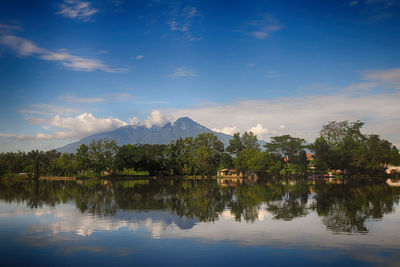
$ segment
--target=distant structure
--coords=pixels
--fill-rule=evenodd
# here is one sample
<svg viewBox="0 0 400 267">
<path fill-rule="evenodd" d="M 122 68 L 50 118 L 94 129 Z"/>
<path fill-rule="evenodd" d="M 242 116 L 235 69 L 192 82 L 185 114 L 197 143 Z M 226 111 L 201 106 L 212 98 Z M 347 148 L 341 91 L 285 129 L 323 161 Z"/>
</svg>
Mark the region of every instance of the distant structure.
<svg viewBox="0 0 400 267">
<path fill-rule="evenodd" d="M 400 166 L 396 166 L 388 165 L 387 170 L 386 168 L 386 173 L 389 174 L 391 174 L 400 173 Z"/>
</svg>

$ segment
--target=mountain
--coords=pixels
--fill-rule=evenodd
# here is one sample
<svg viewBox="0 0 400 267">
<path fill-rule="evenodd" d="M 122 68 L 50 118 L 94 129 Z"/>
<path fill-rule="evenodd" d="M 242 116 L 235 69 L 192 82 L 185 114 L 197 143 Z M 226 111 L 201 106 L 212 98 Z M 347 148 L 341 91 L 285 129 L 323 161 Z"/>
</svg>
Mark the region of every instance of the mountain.
<svg viewBox="0 0 400 267">
<path fill-rule="evenodd" d="M 77 148 L 82 144 L 88 145 L 93 140 L 97 140 L 106 138 L 115 140 L 119 145 L 132 144 L 168 144 L 170 141 L 188 137 L 196 137 L 198 134 L 212 132 L 224 143 L 225 147 L 229 145 L 229 141 L 233 136 L 215 132 L 199 124 L 187 117 L 178 118 L 174 123 L 168 123 L 163 126 L 154 126 L 150 128 L 143 126 L 133 126 L 131 125 L 118 128 L 112 131 L 103 132 L 86 137 L 77 142 L 69 144 L 57 149 L 58 152 L 75 153 Z"/>
</svg>

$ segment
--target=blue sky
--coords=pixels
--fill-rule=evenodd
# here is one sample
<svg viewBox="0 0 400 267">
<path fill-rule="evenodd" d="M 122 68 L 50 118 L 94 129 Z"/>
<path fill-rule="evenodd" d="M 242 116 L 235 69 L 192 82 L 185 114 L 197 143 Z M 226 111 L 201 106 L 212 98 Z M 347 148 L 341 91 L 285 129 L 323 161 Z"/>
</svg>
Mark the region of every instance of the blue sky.
<svg viewBox="0 0 400 267">
<path fill-rule="evenodd" d="M 0 112 L 0 151 L 40 149 L 51 149 L 100 131 L 111 130 L 128 124 L 159 125 L 185 115 L 212 129 L 230 134 L 237 131 L 254 131 L 261 139 L 268 140 L 270 136 L 287 133 L 313 141 L 324 123 L 334 120 L 361 120 L 365 122 L 365 132 L 378 134 L 400 146 L 400 48 L 400 2 L 395 0 L 328 1 L 87 1 L 70 0 L 50 1 L 5 1 L 0 2 Z"/>
</svg>

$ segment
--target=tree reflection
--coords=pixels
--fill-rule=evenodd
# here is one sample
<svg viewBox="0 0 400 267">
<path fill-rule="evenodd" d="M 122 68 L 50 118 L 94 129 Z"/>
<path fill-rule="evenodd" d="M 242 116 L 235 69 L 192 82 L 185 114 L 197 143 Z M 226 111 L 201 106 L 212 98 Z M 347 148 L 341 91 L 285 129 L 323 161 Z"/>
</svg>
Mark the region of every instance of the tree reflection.
<svg viewBox="0 0 400 267">
<path fill-rule="evenodd" d="M 327 227 L 335 233 L 367 233 L 368 230 L 365 224 L 369 219 L 381 219 L 385 214 L 393 212 L 394 204 L 399 204 L 399 188 L 391 187 L 385 184 L 371 185 L 343 185 L 345 184 L 336 185 L 322 184 L 315 187 L 316 196 L 314 206 L 319 216 L 323 216 L 323 222 Z"/>
<path fill-rule="evenodd" d="M 124 181 L 91 180 L 77 181 L 11 181 L 5 180 L 0 182 L 0 199 L 6 202 L 24 203 L 29 207 L 33 209 L 47 205 L 52 207 L 60 203 L 73 202 L 81 213 L 88 213 L 98 216 L 115 216 L 119 210 L 128 211 L 152 211 L 163 210 L 177 216 L 206 222 L 218 220 L 224 210 L 228 209 L 237 221 L 254 222 L 259 219 L 259 213 L 268 212 L 275 220 L 290 220 L 307 215 L 312 209 L 322 218 L 322 222 L 331 231 L 335 233 L 368 233 L 366 222 L 371 219 L 381 219 L 384 215 L 394 211 L 394 205 L 399 204 L 400 188 L 392 187 L 385 184 L 367 184 L 363 185 L 345 184 L 327 184 L 323 183 L 311 185 L 305 181 L 297 181 L 267 184 L 262 183 L 240 184 L 229 187 L 220 185 L 214 180 L 146 180 Z"/>
</svg>

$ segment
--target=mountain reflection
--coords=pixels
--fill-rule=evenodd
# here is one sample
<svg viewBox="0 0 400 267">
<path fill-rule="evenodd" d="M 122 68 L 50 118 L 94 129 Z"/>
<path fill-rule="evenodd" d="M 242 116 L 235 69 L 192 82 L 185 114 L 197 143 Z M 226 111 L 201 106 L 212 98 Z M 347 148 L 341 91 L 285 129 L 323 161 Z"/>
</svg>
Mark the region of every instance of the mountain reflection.
<svg viewBox="0 0 400 267">
<path fill-rule="evenodd" d="M 392 213 L 399 202 L 400 189 L 383 184 L 354 185 L 338 184 L 311 184 L 306 181 L 302 181 L 283 183 L 255 183 L 249 184 L 239 183 L 234 186 L 224 186 L 215 180 L 146 180 L 124 181 L 92 180 L 80 180 L 78 181 L 19 181 L 1 181 L 0 186 L 0 199 L 9 203 L 25 203 L 29 208 L 34 209 L 44 206 L 53 207 L 58 204 L 64 203 L 74 203 L 81 214 L 87 214 L 101 218 L 113 218 L 123 223 L 123 225 L 138 223 L 145 224 L 150 218 L 154 221 L 162 222 L 159 228 L 174 225 L 181 229 L 191 229 L 199 222 L 214 222 L 229 217 L 238 222 L 244 222 L 253 223 L 264 218 L 266 213 L 274 220 L 282 220 L 289 221 L 299 217 L 307 216 L 312 211 L 322 218 L 322 222 L 326 228 L 334 233 L 368 233 L 366 222 L 371 219 L 381 219 L 385 214 Z"/>
</svg>

